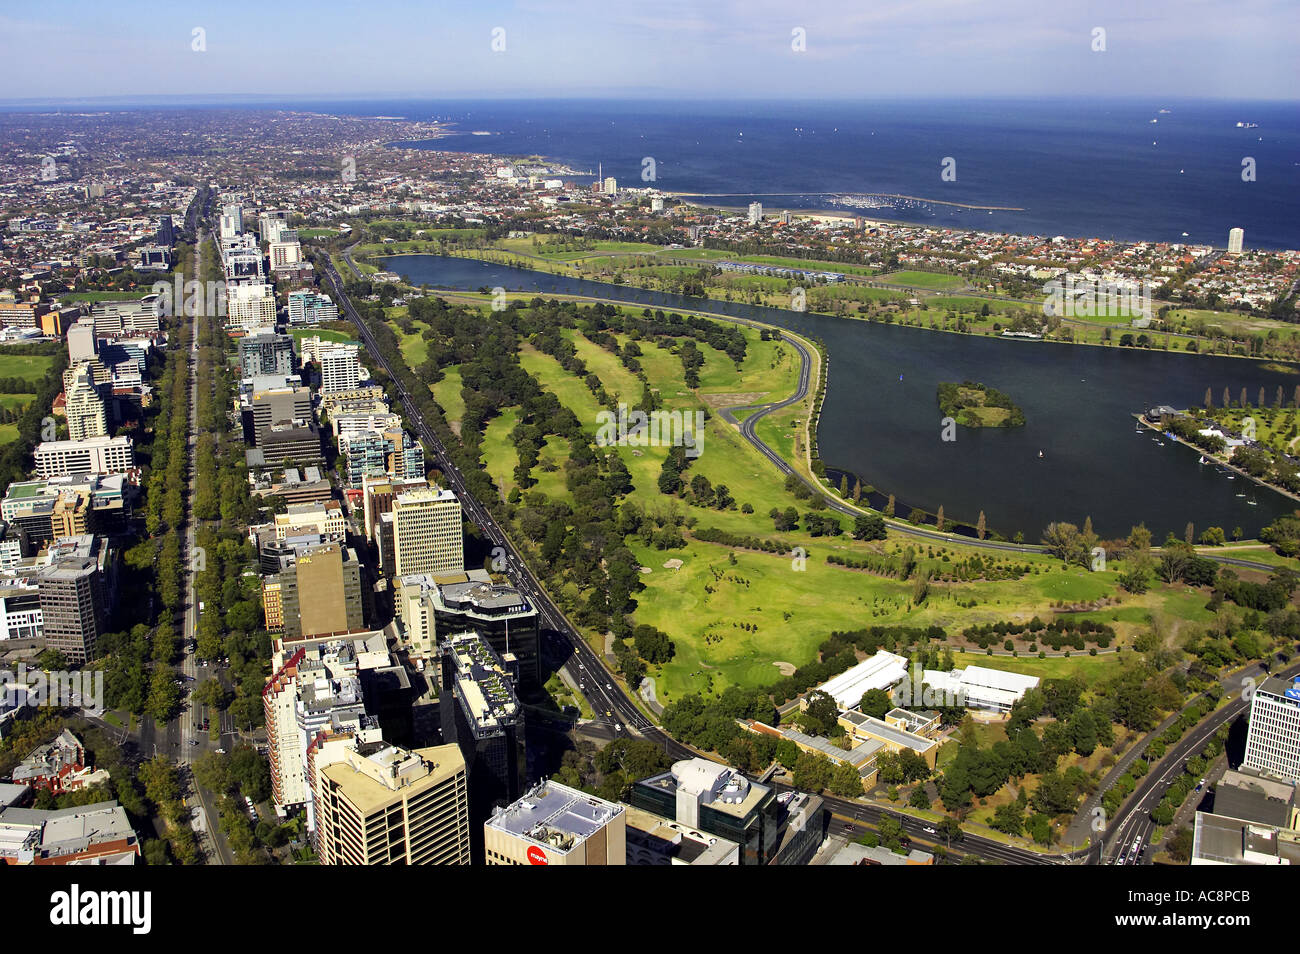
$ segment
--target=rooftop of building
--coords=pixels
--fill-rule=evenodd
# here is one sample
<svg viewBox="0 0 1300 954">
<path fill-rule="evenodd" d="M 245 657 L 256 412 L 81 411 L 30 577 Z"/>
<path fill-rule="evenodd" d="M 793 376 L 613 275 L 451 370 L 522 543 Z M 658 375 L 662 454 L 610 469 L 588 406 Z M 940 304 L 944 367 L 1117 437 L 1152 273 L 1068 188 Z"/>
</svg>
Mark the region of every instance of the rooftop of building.
<svg viewBox="0 0 1300 954">
<path fill-rule="evenodd" d="M 325 767 L 320 773 L 339 787 L 354 806 L 365 815 L 380 810 L 404 795 L 407 790 L 441 782 L 466 769 L 464 759 L 457 745 L 445 745 L 413 750 L 409 750 L 383 742 L 366 744 L 347 750 L 344 758 Z"/>
<path fill-rule="evenodd" d="M 668 772 L 640 781 L 638 784 L 674 795 L 681 793 L 699 798 L 701 804 L 742 820 L 763 803 L 772 790 L 767 786 L 753 782 L 731 767 L 698 757 L 677 761 Z"/>
<path fill-rule="evenodd" d="M 626 842 L 629 848 L 635 846 L 678 863 L 702 865 L 719 864 L 732 853 L 739 854 L 739 846 L 736 842 L 697 830 L 636 807 L 625 806 L 626 822 Z"/>
<path fill-rule="evenodd" d="M 455 677 L 454 690 L 476 734 L 487 734 L 517 722 L 521 715 L 521 708 L 510 681 L 509 674 L 497 653 L 478 634 L 470 632 L 450 637 L 443 645 L 443 652 L 451 664 Z"/>
<path fill-rule="evenodd" d="M 495 813 L 485 824 L 489 828 L 497 829 L 563 854 L 569 852 L 626 810 L 623 805 L 607 801 L 553 781 L 544 781 L 529 791 L 518 800 Z"/>
</svg>

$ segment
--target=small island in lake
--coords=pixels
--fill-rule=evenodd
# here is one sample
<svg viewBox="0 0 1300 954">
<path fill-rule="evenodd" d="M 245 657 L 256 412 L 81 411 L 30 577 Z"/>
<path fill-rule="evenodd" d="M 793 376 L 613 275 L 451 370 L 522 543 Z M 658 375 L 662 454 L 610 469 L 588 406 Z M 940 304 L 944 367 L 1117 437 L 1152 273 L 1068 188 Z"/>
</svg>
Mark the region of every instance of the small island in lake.
<svg viewBox="0 0 1300 954">
<path fill-rule="evenodd" d="M 957 423 L 967 427 L 1014 427 L 1026 424 L 1023 410 L 1014 404 L 1008 395 L 981 383 L 966 381 L 960 383 L 952 382 L 941 382 L 938 387 L 938 403 L 944 415 L 953 417 Z"/>
</svg>

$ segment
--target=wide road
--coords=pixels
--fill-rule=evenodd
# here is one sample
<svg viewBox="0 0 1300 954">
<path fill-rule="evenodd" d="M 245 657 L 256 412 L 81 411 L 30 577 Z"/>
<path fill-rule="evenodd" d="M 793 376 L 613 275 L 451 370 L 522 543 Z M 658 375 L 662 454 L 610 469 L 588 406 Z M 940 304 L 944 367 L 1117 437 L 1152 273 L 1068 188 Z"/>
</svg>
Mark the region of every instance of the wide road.
<svg viewBox="0 0 1300 954">
<path fill-rule="evenodd" d="M 340 304 L 357 329 L 372 358 L 382 366 L 398 387 L 406 418 L 417 434 L 432 451 L 438 467 L 462 504 L 466 517 L 476 525 L 504 561 L 506 574 L 515 586 L 530 599 L 538 611 L 539 622 L 551 656 L 565 659 L 562 668 L 572 685 L 577 686 L 599 720 L 607 722 L 617 731 L 631 730 L 667 739 L 635 705 L 605 668 L 602 661 L 547 595 L 512 543 L 485 507 L 467 491 L 462 476 L 439 439 L 424 419 L 417 405 L 400 385 L 400 379 L 378 347 L 371 332 L 344 292 L 342 280 L 328 257 L 322 257 L 322 266 Z"/>
<path fill-rule="evenodd" d="M 1242 679 L 1253 678 L 1257 685 L 1270 675 L 1257 665 L 1223 680 L 1224 691 L 1232 695 L 1231 701 L 1217 709 L 1190 730 L 1166 752 L 1151 772 L 1139 781 L 1133 793 L 1109 823 L 1101 847 L 1101 863 L 1125 863 L 1135 842 L 1145 848 L 1156 825 L 1150 818 L 1150 812 L 1158 806 L 1171 786 L 1184 772 L 1185 763 L 1202 749 L 1221 727 L 1230 723 L 1249 709 L 1250 699 L 1241 690 Z M 1284 679 L 1300 674 L 1300 663 L 1273 674 Z"/>
</svg>

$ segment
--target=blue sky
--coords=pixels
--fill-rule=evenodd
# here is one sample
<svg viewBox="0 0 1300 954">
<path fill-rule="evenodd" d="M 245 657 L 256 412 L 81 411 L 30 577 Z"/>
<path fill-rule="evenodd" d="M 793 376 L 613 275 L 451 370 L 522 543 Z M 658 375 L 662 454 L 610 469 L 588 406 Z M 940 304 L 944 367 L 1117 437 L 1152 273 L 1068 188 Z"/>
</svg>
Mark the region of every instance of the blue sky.
<svg viewBox="0 0 1300 954">
<path fill-rule="evenodd" d="M 838 98 L 1069 95 L 1300 99 L 1300 60 L 1293 45 L 1300 32 L 1300 4 L 1293 0 L 1003 0 L 997 3 L 974 0 L 592 0 L 452 3 L 408 0 L 302 3 L 63 0 L 10 6 L 0 13 L 0 100 L 181 95 L 214 98 L 237 96 L 583 97 Z M 1092 51 L 1096 28 L 1105 30 L 1105 52 Z M 805 51 L 792 50 L 794 30 L 804 30 Z M 495 28 L 504 30 L 504 51 L 491 48 Z M 206 51 L 192 50 L 198 28 L 204 31 Z"/>
</svg>

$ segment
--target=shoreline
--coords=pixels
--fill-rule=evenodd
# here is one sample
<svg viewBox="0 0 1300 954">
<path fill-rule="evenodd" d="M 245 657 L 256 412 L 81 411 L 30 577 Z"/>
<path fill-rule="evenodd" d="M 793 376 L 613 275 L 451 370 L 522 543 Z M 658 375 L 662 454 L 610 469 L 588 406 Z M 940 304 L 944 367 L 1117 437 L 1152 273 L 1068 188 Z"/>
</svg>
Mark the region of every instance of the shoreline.
<svg viewBox="0 0 1300 954">
<path fill-rule="evenodd" d="M 1256 477 L 1230 462 L 1208 453 L 1203 449 L 1153 425 L 1141 414 L 1133 414 L 1134 418 L 1144 426 L 1158 434 L 1164 439 L 1186 447 L 1196 452 L 1209 463 L 1231 470 L 1255 484 L 1289 499 L 1300 503 L 1300 496 L 1285 489 Z"/>
<path fill-rule="evenodd" d="M 1108 345 L 1100 342 L 1084 341 L 1066 341 L 1044 337 L 1028 338 L 992 333 L 988 334 L 892 322 L 873 321 L 869 318 L 808 310 L 801 313 L 826 318 L 892 326 L 913 330 L 1022 343 L 1088 347 L 1106 350 L 1122 350 L 1136 352 L 1149 352 L 1198 358 L 1222 358 L 1283 364 L 1300 374 L 1300 362 L 1288 363 L 1285 359 L 1268 356 L 1257 356 L 1228 353 L 1183 350 L 1172 348 L 1122 348 L 1116 344 Z M 495 252 L 515 261 L 500 262 L 474 254 L 457 254 L 455 249 L 440 257 L 461 258 L 499 264 L 541 274 L 568 277 L 616 288 L 628 288 L 659 294 L 676 294 L 629 284 L 619 285 L 574 275 L 561 270 L 549 271 L 528 264 L 529 260 L 508 250 L 491 248 L 461 250 L 466 253 L 481 252 Z M 406 251 L 364 256 L 368 258 L 383 259 L 419 255 L 439 257 L 439 253 Z M 744 302 L 727 302 L 707 297 L 700 299 L 702 304 L 742 304 L 748 307 L 780 309 L 772 305 L 754 305 Z M 593 297 L 571 293 L 533 291 L 533 294 L 586 298 Z M 1188 336 L 1174 332 L 1156 332 L 1151 335 L 1169 335 L 1179 339 L 1196 340 Z M 1105 325 L 1084 323 L 1083 327 L 1105 328 Z M 620 302 L 631 307 L 636 303 Z M 557 262 L 553 265 L 573 264 Z M 444 289 L 451 292 L 458 289 Z M 1069 319 L 1076 322 L 1080 319 Z"/>
</svg>

